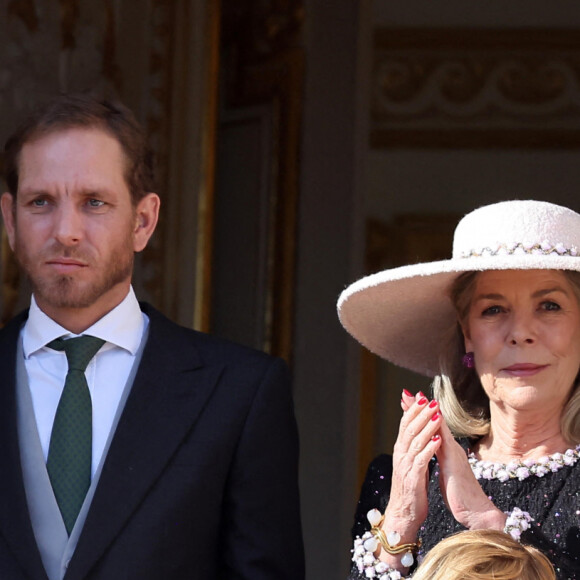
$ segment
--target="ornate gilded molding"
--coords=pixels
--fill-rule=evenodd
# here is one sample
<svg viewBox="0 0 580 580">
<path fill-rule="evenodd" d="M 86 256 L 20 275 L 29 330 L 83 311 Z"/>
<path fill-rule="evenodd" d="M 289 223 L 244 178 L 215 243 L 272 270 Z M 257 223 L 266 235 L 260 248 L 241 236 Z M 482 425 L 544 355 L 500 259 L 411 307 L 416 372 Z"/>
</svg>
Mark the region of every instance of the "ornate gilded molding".
<svg viewBox="0 0 580 580">
<path fill-rule="evenodd" d="M 155 153 L 156 161 L 156 177 L 162 198 L 167 191 L 168 183 L 168 162 L 170 131 L 171 94 L 173 50 L 172 41 L 172 32 L 175 16 L 174 4 L 172 0 L 152 0 L 149 17 L 148 62 L 146 84 L 147 97 L 144 123 L 150 144 Z M 164 272 L 163 259 L 165 252 L 167 224 L 164 202 L 156 232 L 141 256 L 143 285 L 151 302 L 160 308 L 163 304 L 163 276 Z"/>
<path fill-rule="evenodd" d="M 61 27 L 61 48 L 64 50 L 70 50 L 76 48 L 76 29 L 80 13 L 79 0 L 59 0 L 61 16 L 60 15 Z"/>
<path fill-rule="evenodd" d="M 11 0 L 8 5 L 7 14 L 8 17 L 14 17 L 22 21 L 30 33 L 38 31 L 38 17 L 35 5 L 33 0 Z"/>
<path fill-rule="evenodd" d="M 299 151 L 305 57 L 302 38 L 305 12 L 303 0 L 236 0 L 224 3 L 222 26 L 222 42 L 225 58 L 229 59 L 229 76 L 225 80 L 225 103 L 231 109 L 269 104 L 274 112 L 272 134 L 274 138 L 270 180 L 272 184 L 269 202 L 269 238 L 266 243 L 267 264 L 266 273 L 266 305 L 262 317 L 264 343 L 256 346 L 290 361 L 292 357 L 295 261 L 299 168 Z"/>
<path fill-rule="evenodd" d="M 372 113 L 371 146 L 378 147 L 434 146 L 439 147 L 580 147 L 580 32 L 575 30 L 467 30 L 421 29 L 411 30 L 379 29 L 374 35 L 374 63 L 372 83 Z"/>
<path fill-rule="evenodd" d="M 162 205 L 158 228 L 143 256 L 141 278 L 150 300 L 177 322 L 201 330 L 208 330 L 211 269 L 213 191 L 218 74 L 220 2 L 215 0 L 151 0 L 149 35 L 149 54 L 145 109 L 146 128 L 157 158 L 157 173 Z"/>
<path fill-rule="evenodd" d="M 277 54 L 292 47 L 301 46 L 301 38 L 305 14 L 303 0 L 238 0 L 234 2 L 225 2 L 223 14 L 224 45 L 235 45 L 240 64 L 258 60 Z"/>
</svg>

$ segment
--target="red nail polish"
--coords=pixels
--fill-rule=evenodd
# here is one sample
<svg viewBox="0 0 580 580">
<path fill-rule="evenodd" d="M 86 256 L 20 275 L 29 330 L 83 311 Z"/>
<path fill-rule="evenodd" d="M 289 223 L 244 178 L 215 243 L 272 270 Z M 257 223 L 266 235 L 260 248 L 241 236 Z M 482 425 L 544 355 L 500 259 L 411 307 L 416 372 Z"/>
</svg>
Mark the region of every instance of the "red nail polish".
<svg viewBox="0 0 580 580">
<path fill-rule="evenodd" d="M 420 392 L 419 390 L 418 395 L 420 398 L 424 398 L 425 396 L 421 390 Z"/>
<path fill-rule="evenodd" d="M 436 400 L 433 400 L 429 405 L 430 408 L 435 408 L 437 405 L 438 404 Z"/>
<path fill-rule="evenodd" d="M 423 397 L 417 401 L 418 405 L 423 405 L 427 402 L 427 398 Z"/>
<path fill-rule="evenodd" d="M 438 412 L 434 414 L 431 419 L 433 421 L 435 421 L 441 417 L 440 413 Z"/>
<path fill-rule="evenodd" d="M 407 389 L 403 389 L 403 392 L 406 396 L 411 397 L 413 396 L 412 393 L 410 393 Z"/>
<path fill-rule="evenodd" d="M 441 437 L 439 437 L 441 436 L 436 434 L 432 437 L 432 441 L 435 442 L 439 441 Z"/>
</svg>

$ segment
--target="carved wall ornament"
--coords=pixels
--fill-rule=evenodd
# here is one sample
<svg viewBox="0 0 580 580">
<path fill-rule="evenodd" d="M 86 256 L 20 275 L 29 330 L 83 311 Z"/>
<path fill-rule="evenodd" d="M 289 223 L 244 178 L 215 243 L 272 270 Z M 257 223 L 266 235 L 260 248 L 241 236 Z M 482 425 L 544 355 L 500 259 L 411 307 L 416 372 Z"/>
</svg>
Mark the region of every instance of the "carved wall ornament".
<svg viewBox="0 0 580 580">
<path fill-rule="evenodd" d="M 578 31 L 546 30 L 393 30 L 379 29 L 374 36 L 374 54 L 371 144 L 376 147 L 421 146 L 484 147 L 502 146 L 523 147 L 580 147 L 580 44 Z"/>
</svg>

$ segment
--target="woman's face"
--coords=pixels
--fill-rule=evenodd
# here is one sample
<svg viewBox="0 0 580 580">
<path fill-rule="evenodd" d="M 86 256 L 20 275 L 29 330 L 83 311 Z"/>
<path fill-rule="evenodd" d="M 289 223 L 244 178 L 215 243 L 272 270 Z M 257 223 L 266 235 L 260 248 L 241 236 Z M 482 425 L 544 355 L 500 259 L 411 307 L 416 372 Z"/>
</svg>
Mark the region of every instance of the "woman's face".
<svg viewBox="0 0 580 580">
<path fill-rule="evenodd" d="M 463 327 L 466 351 L 474 351 L 475 368 L 491 403 L 516 409 L 534 409 L 538 410 L 561 409 L 567 400 L 580 368 L 580 307 L 572 286 L 563 272 L 548 270 L 508 270 L 483 272 L 477 276 L 468 315 Z"/>
</svg>

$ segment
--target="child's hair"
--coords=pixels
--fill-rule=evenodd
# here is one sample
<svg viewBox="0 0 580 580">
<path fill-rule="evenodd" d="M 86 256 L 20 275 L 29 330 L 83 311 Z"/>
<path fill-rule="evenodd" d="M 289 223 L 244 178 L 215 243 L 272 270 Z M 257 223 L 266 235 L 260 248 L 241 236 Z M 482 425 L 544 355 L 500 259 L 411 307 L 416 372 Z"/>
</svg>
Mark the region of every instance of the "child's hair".
<svg viewBox="0 0 580 580">
<path fill-rule="evenodd" d="M 413 580 L 488 580 L 492 578 L 496 580 L 555 580 L 556 576 L 552 565 L 546 556 L 535 548 L 519 543 L 506 533 L 494 530 L 462 531 L 439 542 L 427 555 L 413 575 Z"/>
</svg>

